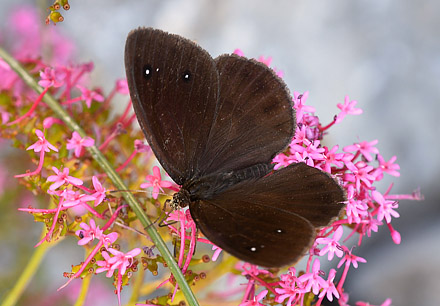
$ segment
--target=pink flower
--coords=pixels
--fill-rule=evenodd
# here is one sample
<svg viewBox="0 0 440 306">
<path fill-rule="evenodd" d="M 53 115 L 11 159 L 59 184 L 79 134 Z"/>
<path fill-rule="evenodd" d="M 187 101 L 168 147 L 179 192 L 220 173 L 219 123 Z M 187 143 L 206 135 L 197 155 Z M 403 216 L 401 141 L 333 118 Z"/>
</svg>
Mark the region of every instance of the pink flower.
<svg viewBox="0 0 440 306">
<path fill-rule="evenodd" d="M 304 152 L 300 153 L 299 152 L 295 152 L 294 155 L 293 155 L 296 162 L 303 162 L 309 166 L 314 167 L 314 165 L 315 165 L 313 160 L 308 154 L 305 150 Z"/>
<path fill-rule="evenodd" d="M 142 140 L 136 139 L 134 142 L 134 146 L 136 151 L 140 153 L 147 152 L 150 150 L 150 147 L 143 142 Z"/>
<path fill-rule="evenodd" d="M 83 147 L 89 147 L 94 145 L 94 139 L 91 139 L 93 138 L 87 136 L 83 138 L 75 131 L 74 131 L 72 135 L 72 138 L 68 140 L 68 142 L 66 146 L 68 150 L 70 150 L 75 149 L 74 153 L 76 157 L 80 157 L 81 153 Z"/>
<path fill-rule="evenodd" d="M 318 146 L 320 146 L 320 142 L 319 140 L 315 140 L 309 144 L 305 149 L 304 151 L 307 152 L 309 157 L 313 158 L 313 159 L 315 162 L 324 160 L 325 158 L 323 154 L 325 151 L 325 149 L 321 147 Z"/>
<path fill-rule="evenodd" d="M 354 182 L 356 186 L 356 189 L 359 193 L 361 184 L 362 183 L 368 188 L 372 187 L 372 183 L 375 179 L 375 176 L 370 173 L 374 168 L 366 163 L 361 161 L 360 161 L 355 164 L 348 162 L 346 164 L 347 168 L 353 173 L 346 173 L 344 177 L 344 179 L 350 182 Z"/>
<path fill-rule="evenodd" d="M 276 155 L 272 161 L 274 164 L 275 162 L 274 170 L 277 170 L 282 167 L 285 167 L 294 162 L 295 160 L 292 155 L 286 156 L 285 154 L 281 153 L 277 155 Z"/>
<path fill-rule="evenodd" d="M 368 206 L 364 201 L 360 200 L 357 199 L 357 194 L 355 193 L 355 189 L 353 185 L 351 183 L 347 188 L 347 199 L 346 212 L 347 218 L 350 224 L 354 222 L 356 223 L 360 223 L 361 221 L 361 217 L 366 217 L 368 214 Z"/>
<path fill-rule="evenodd" d="M 364 141 L 363 141 L 359 143 L 356 143 L 352 145 L 344 147 L 342 151 L 349 152 L 358 152 L 358 151 L 364 156 L 366 160 L 370 162 L 373 159 L 370 153 L 376 154 L 380 153 L 378 149 L 373 146 L 378 143 L 378 140 L 374 140 L 370 142 Z"/>
<path fill-rule="evenodd" d="M 127 81 L 126 79 L 120 79 L 116 81 L 116 91 L 120 94 L 124 95 L 128 95 L 129 93 L 129 91 Z"/>
<path fill-rule="evenodd" d="M 100 94 L 94 91 L 92 91 L 80 85 L 76 85 L 77 88 L 80 89 L 81 93 L 81 100 L 84 100 L 88 108 L 92 107 L 91 106 L 92 101 L 102 102 L 104 101 L 104 97 Z"/>
<path fill-rule="evenodd" d="M 101 240 L 102 241 L 104 246 L 108 247 L 114 243 L 117 239 L 119 235 L 118 234 L 117 232 L 111 232 L 111 233 L 104 235 L 102 235 Z"/>
<path fill-rule="evenodd" d="M 107 277 L 111 277 L 116 269 L 118 269 L 117 288 L 117 293 L 119 305 L 121 304 L 120 298 L 120 294 L 122 283 L 122 276 L 125 274 L 127 267 L 131 266 L 134 257 L 141 253 L 141 248 L 136 248 L 126 253 L 121 252 L 112 248 L 108 248 L 108 251 L 115 256 L 110 257 L 106 251 L 102 251 L 105 261 L 98 261 L 97 264 L 101 267 L 97 269 L 97 274 L 104 271 L 108 271 L 106 275 Z"/>
<path fill-rule="evenodd" d="M 296 271 L 294 267 L 288 269 L 289 274 L 283 274 L 280 276 L 281 280 L 278 284 L 282 288 L 275 288 L 276 293 L 278 294 L 274 300 L 278 303 L 283 303 L 285 299 L 289 299 L 286 304 L 287 306 L 296 305 L 298 301 L 302 298 L 304 293 L 307 292 L 304 288 L 304 286 L 300 280 L 296 276 Z"/>
<path fill-rule="evenodd" d="M 41 130 L 37 129 L 36 130 L 35 132 L 38 137 L 38 141 L 33 144 L 26 149 L 29 150 L 33 149 L 35 153 L 36 152 L 39 152 L 43 150 L 45 152 L 50 152 L 50 148 L 51 149 L 56 152 L 58 152 L 58 149 L 48 142 L 45 138 L 44 134 Z"/>
<path fill-rule="evenodd" d="M 359 115 L 363 113 L 362 109 L 356 109 L 355 106 L 357 103 L 357 101 L 353 100 L 354 101 L 350 101 L 348 96 L 346 96 L 344 102 L 344 104 L 339 104 L 338 102 L 337 107 L 342 111 L 337 115 L 335 123 L 340 123 L 344 117 L 348 114 L 355 115 Z"/>
<path fill-rule="evenodd" d="M 96 176 L 93 176 L 92 179 L 93 184 L 95 191 L 95 193 L 91 196 L 95 197 L 94 205 L 95 207 L 98 205 L 105 199 L 106 195 L 106 190 L 99 181 Z"/>
<path fill-rule="evenodd" d="M 240 267 L 243 271 L 241 274 L 244 276 L 248 275 L 253 276 L 257 276 L 261 274 L 266 274 L 271 275 L 271 274 L 268 270 L 259 268 L 258 266 L 248 263 L 244 262 Z"/>
<path fill-rule="evenodd" d="M 293 144 L 305 145 L 308 146 L 311 142 L 307 137 L 307 126 L 305 125 L 300 126 L 302 127 L 297 128 L 295 134 L 294 138 L 290 144 L 291 148 Z"/>
<path fill-rule="evenodd" d="M 54 88 L 61 87 L 64 83 L 64 82 L 66 75 L 65 71 L 63 69 L 57 68 L 46 67 L 45 70 L 40 72 L 40 76 L 41 80 L 37 83 L 41 86 L 45 88 L 52 87 L 56 87 Z"/>
<path fill-rule="evenodd" d="M 375 201 L 379 204 L 377 215 L 377 220 L 381 221 L 385 218 L 386 222 L 390 224 L 392 216 L 393 217 L 397 218 L 400 217 L 400 216 L 398 212 L 393 209 L 398 208 L 398 203 L 395 201 L 385 200 L 382 194 L 376 190 L 375 190 L 373 191 L 372 192 L 372 196 Z"/>
<path fill-rule="evenodd" d="M 111 269 L 112 267 L 112 265 L 109 261 L 111 257 L 110 256 L 107 251 L 102 251 L 102 255 L 104 259 L 103 261 L 98 261 L 96 262 L 99 267 L 99 268 L 96 269 L 96 273 L 101 273 L 105 271 L 107 271 L 106 276 L 108 278 L 112 276 L 114 272 L 115 271 Z"/>
<path fill-rule="evenodd" d="M 68 175 L 69 173 L 69 168 L 64 168 L 62 172 L 55 167 L 52 167 L 53 172 L 54 171 L 56 175 L 49 176 L 47 179 L 48 182 L 55 182 L 48 188 L 51 190 L 56 190 L 56 189 L 64 184 L 70 184 L 78 186 L 83 184 L 83 181 L 77 178 Z"/>
<path fill-rule="evenodd" d="M 40 152 L 39 165 L 38 163 L 37 169 L 31 172 L 28 172 L 24 174 L 14 175 L 15 178 L 30 176 L 35 175 L 41 172 L 44 162 L 45 152 L 49 152 L 51 148 L 53 151 L 58 152 L 58 149 L 51 144 L 45 139 L 44 134 L 42 131 L 37 129 L 36 132 L 37 137 L 38 136 L 39 140 L 27 148 L 27 150 L 31 150 L 32 148 L 36 153 Z"/>
<path fill-rule="evenodd" d="M 339 226 L 333 234 L 333 238 L 328 237 L 326 238 L 318 238 L 316 239 L 316 243 L 321 244 L 326 244 L 326 246 L 320 251 L 319 255 L 322 256 L 328 253 L 328 259 L 329 261 L 333 259 L 335 253 L 337 257 L 342 257 L 343 253 L 342 248 L 338 242 L 342 236 L 343 232 L 343 230 L 342 226 Z"/>
<path fill-rule="evenodd" d="M 124 275 L 126 271 L 127 267 L 129 267 L 133 262 L 133 258 L 141 253 L 141 249 L 140 248 L 136 248 L 126 253 L 124 253 L 115 249 L 109 248 L 108 251 L 114 256 L 108 260 L 108 263 L 112 264 L 111 268 L 114 272 L 115 269 L 118 269 L 120 271 L 121 275 Z"/>
<path fill-rule="evenodd" d="M 339 293 L 336 288 L 334 284 L 334 279 L 336 274 L 336 270 L 335 269 L 331 269 L 327 280 L 327 286 L 323 288 L 324 289 L 320 292 L 319 297 L 320 298 L 324 297 L 324 295 L 326 295 L 328 300 L 331 301 L 333 300 L 333 296 L 339 299 Z"/>
<path fill-rule="evenodd" d="M 382 222 L 372 217 L 371 213 L 367 212 L 368 214 L 368 216 L 364 219 L 361 221 L 362 225 L 363 235 L 367 234 L 368 237 L 371 237 L 371 233 L 374 232 L 378 232 L 378 226 L 383 224 L 382 223 Z"/>
<path fill-rule="evenodd" d="M 396 156 L 391 157 L 391 158 L 387 163 L 379 153 L 377 156 L 377 157 L 380 166 L 378 169 L 389 174 L 393 176 L 398 177 L 400 176 L 400 173 L 397 171 L 401 168 L 400 167 L 398 164 L 394 164 L 397 158 Z"/>
<path fill-rule="evenodd" d="M 78 242 L 78 245 L 83 245 L 88 244 L 88 243 L 96 238 L 99 240 L 101 239 L 103 234 L 102 230 L 99 229 L 99 226 L 96 226 L 94 219 L 90 219 L 89 225 L 85 223 L 84 222 L 80 224 L 81 229 L 83 230 L 78 230 L 74 233 L 81 238 Z"/>
<path fill-rule="evenodd" d="M 338 167 L 342 168 L 344 164 L 342 160 L 344 153 L 334 153 L 340 148 L 338 147 L 340 146 L 336 145 L 330 150 L 329 151 L 327 147 L 324 147 L 324 151 L 323 155 L 324 157 L 324 161 L 323 170 L 329 173 L 331 173 L 331 164 L 333 164 Z"/>
<path fill-rule="evenodd" d="M 312 272 L 310 273 L 306 273 L 302 275 L 298 278 L 301 282 L 306 283 L 305 290 L 306 292 L 310 292 L 312 288 L 312 290 L 313 294 L 317 295 L 322 288 L 326 288 L 327 284 L 325 280 L 320 276 L 321 271 L 320 270 L 320 263 L 319 259 L 315 259 L 312 268 Z"/>
<path fill-rule="evenodd" d="M 89 201 L 94 201 L 95 197 L 91 195 L 83 194 L 77 191 L 70 190 L 66 189 L 65 189 L 58 195 L 63 198 L 64 202 L 63 203 L 63 207 L 72 207 L 85 204 Z"/>
<path fill-rule="evenodd" d="M 294 92 L 293 103 L 294 101 L 294 107 L 296 111 L 297 121 L 299 123 L 301 122 L 304 114 L 304 112 L 308 112 L 312 113 L 316 111 L 315 107 L 305 105 L 304 103 L 305 103 L 308 97 L 309 92 L 307 91 L 303 94 L 299 94 L 298 92 Z"/>
<path fill-rule="evenodd" d="M 168 181 L 162 181 L 159 167 L 155 166 L 153 168 L 153 175 L 147 175 L 146 178 L 147 182 L 140 185 L 141 188 L 144 188 L 153 187 L 153 191 L 152 198 L 157 199 L 159 192 L 164 192 L 163 188 L 168 188 L 173 186 L 173 183 L 172 183 Z"/>
<path fill-rule="evenodd" d="M 349 250 L 344 246 L 343 245 L 344 252 L 345 250 L 345 255 L 338 264 L 336 268 L 340 268 L 344 263 L 345 261 L 345 265 L 348 266 L 351 264 L 352 264 L 354 268 L 357 268 L 358 266 L 358 262 L 364 263 L 368 262 L 363 258 L 352 254 L 351 250 Z"/>
<path fill-rule="evenodd" d="M 263 290 L 256 296 L 254 296 L 253 301 L 247 301 L 243 303 L 242 303 L 238 306 L 263 306 L 265 305 L 258 302 L 260 301 L 267 295 L 268 291 L 269 290 Z"/>
</svg>

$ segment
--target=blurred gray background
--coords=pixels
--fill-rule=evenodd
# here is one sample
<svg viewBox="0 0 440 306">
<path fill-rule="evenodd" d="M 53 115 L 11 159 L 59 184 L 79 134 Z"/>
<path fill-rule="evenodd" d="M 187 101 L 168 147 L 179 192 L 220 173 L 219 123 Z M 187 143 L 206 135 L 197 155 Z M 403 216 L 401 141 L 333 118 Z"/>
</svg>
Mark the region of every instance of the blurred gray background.
<svg viewBox="0 0 440 306">
<path fill-rule="evenodd" d="M 368 263 L 350 271 L 345 287 L 350 296 L 350 306 L 360 299 L 378 305 L 388 297 L 393 298 L 393 306 L 440 305 L 440 267 L 438 260 L 440 249 L 440 207 L 439 202 L 440 160 L 438 150 L 440 99 L 440 2 L 419 0 L 319 1 L 260 1 L 223 0 L 219 1 L 187 0 L 160 0 L 138 1 L 97 0 L 93 1 L 71 1 L 71 10 L 63 13 L 65 21 L 56 26 L 76 41 L 79 60 L 95 62 L 93 80 L 108 93 L 117 78 L 124 77 L 123 53 L 126 36 L 130 30 L 139 26 L 151 26 L 179 34 L 196 41 L 214 56 L 241 48 L 247 57 L 269 56 L 273 58 L 272 66 L 284 71 L 284 78 L 291 91 L 310 92 L 307 104 L 315 106 L 323 124 L 330 122 L 338 110 L 335 104 L 343 102 L 345 95 L 358 102 L 357 106 L 365 110 L 361 116 L 348 116 L 342 123 L 331 128 L 326 143 L 344 146 L 360 140 L 379 140 L 377 147 L 387 161 L 395 154 L 402 173 L 400 178 L 388 177 L 377 187 L 384 193 L 390 182 L 395 181 L 394 193 L 410 193 L 419 186 L 426 198 L 423 202 L 401 201 L 399 211 L 402 217 L 393 221 L 393 226 L 402 234 L 402 245 L 393 244 L 387 228 L 383 227 L 354 252 L 367 259 Z M 12 6 L 22 3 L 34 3 L 34 1 L 2 0 L 0 4 L 0 16 L 3 20 Z"/>
</svg>

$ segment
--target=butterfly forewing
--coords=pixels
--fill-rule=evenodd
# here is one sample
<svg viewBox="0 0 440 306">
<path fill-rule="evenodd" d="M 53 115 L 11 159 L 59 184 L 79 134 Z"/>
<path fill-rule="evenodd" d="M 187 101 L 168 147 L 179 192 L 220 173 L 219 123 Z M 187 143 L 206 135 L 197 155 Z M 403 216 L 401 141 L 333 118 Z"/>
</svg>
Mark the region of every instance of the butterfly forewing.
<svg viewBox="0 0 440 306">
<path fill-rule="evenodd" d="M 144 133 L 157 158 L 165 169 L 175 182 L 181 185 L 188 179 L 194 176 L 197 171 L 200 154 L 204 149 L 214 117 L 218 98 L 218 73 L 213 60 L 209 54 L 194 43 L 179 36 L 149 28 L 142 28 L 133 31 L 128 35 L 125 52 L 125 63 L 128 84 L 137 118 Z"/>
<path fill-rule="evenodd" d="M 250 167 L 255 164 L 265 163 L 269 164 L 275 155 L 286 148 L 293 136 L 295 123 L 290 96 L 283 81 L 275 75 L 273 71 L 264 64 L 234 55 L 223 55 L 215 59 L 220 78 L 220 91 L 218 107 L 206 147 L 199 166 L 203 175 L 218 172 L 223 172 Z"/>
</svg>

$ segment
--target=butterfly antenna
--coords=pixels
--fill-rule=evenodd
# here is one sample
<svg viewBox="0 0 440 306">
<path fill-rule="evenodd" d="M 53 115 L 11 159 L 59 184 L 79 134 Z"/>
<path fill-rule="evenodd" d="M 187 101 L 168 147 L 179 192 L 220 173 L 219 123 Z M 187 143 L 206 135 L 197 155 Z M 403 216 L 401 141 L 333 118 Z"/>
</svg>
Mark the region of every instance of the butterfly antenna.
<svg viewBox="0 0 440 306">
<path fill-rule="evenodd" d="M 164 227 L 175 224 L 176 222 L 177 224 L 177 221 L 173 221 L 169 223 L 165 223 L 165 221 L 169 216 L 172 212 L 172 211 L 168 212 L 167 212 L 166 216 L 160 221 L 162 222 L 159 222 L 158 226 L 160 227 Z"/>
</svg>

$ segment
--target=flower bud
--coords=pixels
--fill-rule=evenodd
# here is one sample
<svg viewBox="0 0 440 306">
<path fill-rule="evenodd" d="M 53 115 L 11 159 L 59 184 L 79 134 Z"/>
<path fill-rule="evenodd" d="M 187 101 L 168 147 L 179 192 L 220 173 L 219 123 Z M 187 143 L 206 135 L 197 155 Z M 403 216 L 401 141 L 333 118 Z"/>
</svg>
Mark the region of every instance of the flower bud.
<svg viewBox="0 0 440 306">
<path fill-rule="evenodd" d="M 56 24 L 56 23 L 61 22 L 65 19 L 64 18 L 60 13 L 56 11 L 52 11 L 49 16 L 50 20 Z"/>
<path fill-rule="evenodd" d="M 395 230 L 393 230 L 392 232 L 391 230 L 391 235 L 392 239 L 395 244 L 400 244 L 401 242 L 401 236 L 399 232 Z"/>
<path fill-rule="evenodd" d="M 70 4 L 69 6 L 68 0 L 61 0 L 59 1 L 61 5 L 62 5 L 64 10 L 66 10 L 66 11 L 70 9 Z"/>
</svg>

